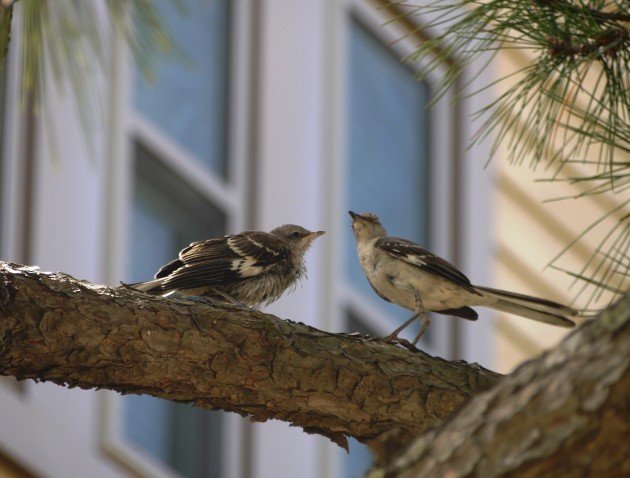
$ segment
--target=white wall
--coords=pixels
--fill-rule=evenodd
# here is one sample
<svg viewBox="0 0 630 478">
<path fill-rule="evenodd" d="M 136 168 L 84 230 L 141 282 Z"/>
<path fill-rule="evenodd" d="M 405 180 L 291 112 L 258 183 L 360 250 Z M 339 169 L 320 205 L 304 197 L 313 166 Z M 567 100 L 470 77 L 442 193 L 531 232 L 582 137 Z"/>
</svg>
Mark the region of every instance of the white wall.
<svg viewBox="0 0 630 478">
<path fill-rule="evenodd" d="M 74 105 L 69 96 L 60 95 L 58 90 L 51 88 L 46 102 L 47 112 L 39 118 L 40 124 L 46 121 L 48 126 L 38 128 L 33 187 L 32 249 L 29 253 L 30 262 L 48 271 L 61 271 L 95 282 L 101 281 L 102 230 L 104 170 L 107 165 L 103 154 L 89 159 L 84 148 Z M 62 477 L 75 476 L 112 477 L 121 476 L 121 468 L 103 456 L 98 445 L 99 405 L 96 392 L 70 389 L 51 384 L 36 384 L 32 381 L 26 381 L 21 392 L 7 382 L 0 382 L 0 449 L 41 476 Z M 20 189 L 14 187 L 8 191 L 12 192 L 9 236 L 16 234 L 22 219 L 14 216 Z M 15 147 L 5 158 L 15 175 L 10 179 L 21 185 L 19 147 Z M 106 135 L 105 131 L 99 131 L 95 137 L 95 144 L 103 151 Z M 12 139 L 17 142 L 23 141 L 25 132 L 15 130 L 17 124 L 12 124 Z M 9 239 L 5 253 L 9 254 L 18 247 Z M 16 26 L 12 41 L 18 42 L 19 30 Z M 17 68 L 17 59 L 13 57 L 12 68 Z M 17 114 L 14 102 L 10 113 Z M 51 151 L 54 143 L 56 154 Z M 107 104 L 107 89 L 104 93 Z M 15 80 L 11 87 L 15 90 Z"/>
<path fill-rule="evenodd" d="M 258 104 L 254 105 L 256 130 L 251 132 L 252 138 L 235 138 L 244 144 L 253 141 L 256 195 L 249 198 L 253 205 L 254 227 L 266 230 L 284 223 L 298 223 L 310 229 L 327 229 L 329 233 L 316 241 L 307 257 L 308 277 L 293 294 L 287 295 L 267 309 L 271 313 L 329 330 L 340 326 L 332 317 L 334 296 L 330 287 L 337 269 L 331 262 L 343 234 L 348 234 L 350 229 L 340 226 L 338 178 L 342 138 L 335 119 L 343 93 L 339 50 L 344 36 L 340 35 L 350 1 L 262 0 L 257 4 L 259 37 L 251 39 L 258 69 L 251 72 Z M 91 281 L 115 283 L 122 269 L 127 226 L 124 215 L 129 194 L 127 118 L 130 86 L 127 60 L 124 53 L 101 80 L 109 122 L 96 139 L 99 156 L 90 160 L 85 153 L 73 106 L 68 99 L 51 96 L 51 125 L 58 143 L 58 161 L 54 160 L 42 129 L 39 133 L 35 183 L 32 262 L 47 270 L 60 270 Z M 106 456 L 99 444 L 103 437 L 100 394 L 28 382 L 23 396 L 0 382 L 0 448 L 45 476 L 57 477 L 76 476 L 112 477 L 126 474 L 113 458 Z M 244 458 L 238 450 L 231 453 L 233 462 L 251 459 L 252 478 L 283 476 L 319 477 L 336 476 L 339 469 L 339 449 L 335 444 L 275 421 L 246 427 L 252 435 L 252 457 Z M 463 269 L 470 277 L 483 283 L 487 277 L 488 241 L 488 175 L 480 168 L 485 159 L 479 149 L 468 152 L 464 170 L 458 173 L 476 186 L 465 188 L 460 195 L 463 221 L 460 249 Z M 482 319 L 463 334 L 467 357 L 485 363 L 489 332 L 487 319 Z M 238 449 L 238 439 L 229 446 Z M 247 155 L 243 145 L 239 154 Z M 464 125 L 465 134 L 472 128 Z M 241 217 L 235 224 L 246 222 Z"/>
<path fill-rule="evenodd" d="M 259 86 L 260 103 L 257 121 L 259 125 L 256 160 L 259 170 L 259 193 L 256 206 L 257 227 L 267 230 L 283 223 L 296 223 L 312 230 L 325 229 L 325 169 L 323 124 L 327 77 L 329 70 L 325 56 L 326 12 L 327 2 L 315 2 L 308 0 L 274 0 L 260 3 L 261 34 L 259 42 L 260 59 Z M 305 434 L 299 429 L 282 422 L 273 421 L 253 426 L 254 448 L 252 469 L 256 478 L 283 476 L 299 476 L 310 478 L 323 476 L 317 445 L 324 439 Z M 322 283 L 322 263 L 325 244 L 331 238 L 324 236 L 315 242 L 307 257 L 308 280 L 304 280 L 294 293 L 287 295 L 268 308 L 269 312 L 318 327 L 323 326 Z"/>
</svg>

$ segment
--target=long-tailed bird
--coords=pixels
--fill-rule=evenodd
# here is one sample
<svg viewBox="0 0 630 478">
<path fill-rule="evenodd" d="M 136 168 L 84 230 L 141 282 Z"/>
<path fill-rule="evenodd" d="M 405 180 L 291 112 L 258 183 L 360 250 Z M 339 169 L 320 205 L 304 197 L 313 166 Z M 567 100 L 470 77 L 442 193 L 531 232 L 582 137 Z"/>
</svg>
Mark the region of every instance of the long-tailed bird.
<svg viewBox="0 0 630 478">
<path fill-rule="evenodd" d="M 305 275 L 306 271 L 304 256 L 314 239 L 322 235 L 324 231 L 311 232 L 300 226 L 288 224 L 278 227 L 269 232 L 253 231 L 195 242 L 180 251 L 178 258 L 160 268 L 153 280 L 126 285 L 140 291 L 162 295 L 193 296 L 212 299 L 225 299 L 250 307 L 257 307 L 274 302 L 289 288 Z"/>
<path fill-rule="evenodd" d="M 467 277 L 448 262 L 408 240 L 389 236 L 376 215 L 369 213 L 358 214 L 349 210 L 360 263 L 371 286 L 380 297 L 414 312 L 413 316 L 389 335 L 386 340 L 394 340 L 403 329 L 417 319 L 422 323 L 421 328 L 413 342 L 414 346 L 427 329 L 430 322 L 428 311 L 455 316 L 470 320 L 477 320 L 478 315 L 470 306 L 484 306 L 553 325 L 565 327 L 574 327 L 573 319 L 579 316 L 578 310 L 551 301 L 521 294 L 473 285 Z"/>
</svg>

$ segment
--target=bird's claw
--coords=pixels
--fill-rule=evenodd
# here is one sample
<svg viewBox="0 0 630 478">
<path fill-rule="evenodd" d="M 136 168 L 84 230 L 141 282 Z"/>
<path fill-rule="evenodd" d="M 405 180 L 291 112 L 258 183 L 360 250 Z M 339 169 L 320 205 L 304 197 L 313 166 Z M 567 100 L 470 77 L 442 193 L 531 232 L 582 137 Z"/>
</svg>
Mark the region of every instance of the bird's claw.
<svg viewBox="0 0 630 478">
<path fill-rule="evenodd" d="M 387 343 L 395 345 L 399 345 L 411 351 L 416 351 L 420 350 L 416 347 L 415 341 L 414 343 L 410 342 L 406 339 L 398 337 L 396 334 L 391 334 L 379 340 Z"/>
<path fill-rule="evenodd" d="M 390 343 L 398 343 L 399 339 L 400 340 L 397 335 L 398 334 L 389 334 L 389 335 L 381 339 L 385 342 Z"/>
</svg>

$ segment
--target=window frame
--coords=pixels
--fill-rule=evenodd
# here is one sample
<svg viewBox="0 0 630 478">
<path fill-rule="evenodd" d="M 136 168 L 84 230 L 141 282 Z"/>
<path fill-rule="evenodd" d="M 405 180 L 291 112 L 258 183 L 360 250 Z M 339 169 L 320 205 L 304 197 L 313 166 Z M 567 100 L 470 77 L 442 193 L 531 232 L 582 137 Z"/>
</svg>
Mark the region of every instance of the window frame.
<svg viewBox="0 0 630 478">
<path fill-rule="evenodd" d="M 441 184 L 429 190 L 429 243 L 423 245 L 442 257 L 452 257 L 455 244 L 453 231 L 455 222 L 454 206 L 456 198 L 450 193 L 454 189 L 456 153 L 453 143 L 440 138 L 440 132 L 456 128 L 456 113 L 448 106 L 454 94 L 449 90 L 437 105 L 430 110 L 430 127 L 428 132 L 429 184 Z M 339 43 L 348 49 L 350 31 L 356 21 L 396 56 L 403 59 L 417 48 L 418 40 L 410 36 L 408 31 L 399 24 L 385 24 L 390 16 L 375 8 L 372 2 L 361 0 L 344 0 L 344 16 L 341 34 L 343 38 Z M 383 336 L 392 332 L 392 321 L 386 318 L 388 314 L 379 305 L 380 298 L 368 301 L 364 300 L 365 296 L 350 284 L 343 269 L 344 248 L 341 240 L 336 248 L 337 270 L 332 276 L 336 284 L 334 288 L 335 293 L 333 318 L 336 330 L 344 330 L 346 310 L 350 309 L 362 318 L 363 322 L 377 334 Z M 341 166 L 337 168 L 336 181 L 336 202 L 340 205 L 335 209 L 343 211 L 345 198 L 344 193 L 347 176 L 347 152 L 348 138 L 346 125 L 348 118 L 346 109 L 347 89 L 344 83 L 347 78 L 347 52 L 342 51 L 339 71 L 341 96 L 337 107 L 340 126 L 339 162 Z M 447 320 L 433 320 L 431 324 L 432 345 L 423 347 L 428 353 L 449 356 L 449 337 L 452 332 L 452 321 Z M 435 86 L 444 70 L 438 67 L 425 78 L 431 94 L 435 91 Z M 348 232 L 349 219 L 335 227 L 343 234 Z M 418 72 L 421 66 L 417 64 L 407 67 L 413 72 Z M 382 219 L 387 229 L 387 217 Z M 389 231 L 395 235 L 397 231 Z"/>
<path fill-rule="evenodd" d="M 490 196 L 494 179 L 492 167 L 488 168 L 485 158 L 489 157 L 489 141 L 466 148 L 476 128 L 466 118 L 493 99 L 492 90 L 486 88 L 481 92 L 457 102 L 454 112 L 448 113 L 450 101 L 462 93 L 462 85 L 470 83 L 470 91 L 476 91 L 490 83 L 493 77 L 493 70 L 488 68 L 480 73 L 466 66 L 461 77 L 432 111 L 439 116 L 432 123 L 446 126 L 453 140 L 445 143 L 443 151 L 430 150 L 430 154 L 446 157 L 447 161 L 431 161 L 432 174 L 449 178 L 448 187 L 434 189 L 432 200 L 438 202 L 447 214 L 441 215 L 432 211 L 429 216 L 431 235 L 429 249 L 454 263 L 478 283 L 490 281 L 492 252 L 490 247 L 492 232 Z M 323 290 L 324 316 L 322 323 L 326 330 L 346 332 L 346 314 L 344 298 L 354 293 L 342 284 L 347 281 L 344 268 L 344 234 L 350 234 L 350 219 L 337 211 L 345 211 L 346 201 L 344 190 L 345 183 L 347 144 L 345 107 L 347 98 L 346 83 L 347 52 L 338 45 L 348 45 L 350 23 L 353 14 L 369 22 L 367 26 L 381 35 L 381 41 L 394 42 L 394 47 L 403 49 L 420 43 L 423 39 L 396 22 L 386 24 L 393 15 L 374 0 L 339 0 L 329 5 L 326 50 L 330 64 L 327 82 L 325 147 L 327 158 L 327 175 L 330 179 L 326 192 L 327 228 L 329 240 L 323 274 L 330 279 Z M 478 309 L 480 320 L 473 322 L 441 316 L 432 321 L 433 343 L 443 344 L 444 355 L 432 348 L 421 347 L 428 352 L 449 359 L 455 354 L 468 360 L 472 359 L 486 366 L 491 364 L 493 346 L 491 313 L 484 309 Z M 332 478 L 344 476 L 344 454 L 324 444 L 320 448 L 321 476 Z M 415 17 L 412 24 L 422 27 L 422 34 L 434 37 L 443 32 L 442 28 L 428 29 L 421 18 Z M 370 311 L 367 325 L 379 327 L 384 336 L 392 331 L 377 318 L 372 322 Z M 438 134 L 440 127 L 433 127 L 430 133 L 430 149 L 440 145 Z M 434 82 L 444 70 L 439 67 L 428 79 Z M 401 6 L 402 11 L 414 8 Z"/>
<path fill-rule="evenodd" d="M 205 167 L 135 109 L 132 99 L 134 84 L 134 69 L 131 55 L 124 38 L 115 33 L 112 60 L 112 80 L 110 89 L 111 107 L 109 129 L 109 156 L 104 202 L 104 259 L 102 267 L 105 281 L 111 284 L 117 283 L 125 274 L 128 261 L 128 242 L 130 234 L 129 206 L 133 200 L 134 156 L 134 143 L 138 141 L 150 150 L 158 153 L 158 160 L 179 174 L 181 179 L 195 188 L 197 192 L 224 212 L 228 231 L 240 230 L 248 218 L 249 197 L 247 189 L 248 144 L 240 139 L 249 137 L 248 105 L 251 94 L 251 25 L 253 21 L 252 8 L 245 0 L 231 0 L 230 18 L 229 105 L 227 144 L 227 169 L 225 177 Z M 140 477 L 176 478 L 180 476 L 165 464 L 155 459 L 125 438 L 122 396 L 113 392 L 100 391 L 99 442 L 105 455 Z M 243 418 L 234 414 L 225 414 L 225 420 L 222 477 L 239 477 L 249 458 L 240 454 L 245 438 Z"/>
</svg>

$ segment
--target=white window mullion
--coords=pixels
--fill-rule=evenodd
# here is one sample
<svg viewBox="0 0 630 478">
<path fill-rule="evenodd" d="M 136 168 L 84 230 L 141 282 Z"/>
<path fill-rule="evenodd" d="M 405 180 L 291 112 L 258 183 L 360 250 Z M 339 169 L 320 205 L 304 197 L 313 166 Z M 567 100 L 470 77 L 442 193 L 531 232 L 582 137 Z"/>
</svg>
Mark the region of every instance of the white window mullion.
<svg viewBox="0 0 630 478">
<path fill-rule="evenodd" d="M 227 184 L 208 171 L 173 141 L 150 122 L 136 112 L 129 112 L 132 118 L 130 134 L 150 150 L 155 151 L 160 161 L 175 171 L 185 181 L 196 187 L 201 194 L 205 195 L 228 215 L 235 209 L 236 190 L 234 186 Z"/>
<path fill-rule="evenodd" d="M 461 216 L 460 235 L 456 243 L 461 260 L 461 267 L 475 284 L 487 285 L 492 283 L 491 273 L 495 268 L 494 263 L 498 258 L 494 253 L 493 232 L 498 228 L 493 222 L 492 208 L 493 200 L 492 195 L 495 190 L 496 170 L 492 163 L 488 164 L 490 154 L 491 138 L 470 148 L 463 147 L 458 174 L 461 188 L 458 207 Z M 477 362 L 486 367 L 493 366 L 496 334 L 492 320 L 492 311 L 486 308 L 477 308 L 480 318 L 477 322 L 462 321 L 460 332 L 461 359 Z M 485 88 L 496 76 L 491 67 L 479 74 L 469 68 L 462 73 L 462 85 L 470 82 L 469 91 L 479 91 L 461 104 L 461 118 L 467 120 L 460 122 L 462 141 L 469 141 L 477 131 L 481 123 L 468 120 L 476 112 L 487 106 L 493 99 L 493 90 Z"/>
<path fill-rule="evenodd" d="M 362 0 L 340 0 L 329 10 L 334 31 L 327 50 L 334 64 L 329 79 L 330 90 L 328 142 L 331 157 L 328 163 L 328 177 L 332 178 L 331 190 L 333 196 L 328 202 L 333 244 L 329 246 L 330 256 L 328 267 L 331 280 L 326 290 L 328 316 L 333 330 L 347 332 L 348 310 L 376 334 L 387 335 L 396 326 L 376 302 L 382 300 L 375 296 L 366 297 L 367 292 L 358 290 L 348 283 L 344 243 L 345 237 L 351 233 L 350 220 L 344 212 L 347 208 L 345 186 L 349 181 L 347 167 L 343 166 L 347 159 L 348 124 L 347 99 L 350 92 L 347 84 L 349 59 L 346 54 L 349 43 L 348 32 L 354 17 L 399 58 L 405 58 L 419 46 L 419 40 L 398 22 L 392 22 L 388 12 L 377 7 L 376 3 Z M 429 195 L 428 233 L 425 246 L 447 259 L 454 259 L 457 239 L 454 235 L 456 217 L 455 170 L 458 150 L 453 143 L 464 143 L 466 138 L 453 127 L 459 120 L 449 102 L 453 93 L 449 93 L 429 113 L 431 117 L 428 132 L 429 156 L 430 160 L 428 173 Z M 432 315 L 430 345 L 421 345 L 427 352 L 445 357 L 449 354 L 454 319 L 439 315 Z M 344 476 L 346 458 L 322 446 L 322 455 L 329 464 L 327 472 L 330 476 Z M 441 79 L 445 69 L 439 67 L 424 80 L 432 87 Z M 388 228 L 388 217 L 382 217 L 383 224 Z M 389 232 L 394 235 L 402 234 L 390 227 Z M 408 65 L 417 71 L 418 65 Z"/>
<path fill-rule="evenodd" d="M 229 160 L 228 177 L 233 208 L 233 213 L 228 219 L 229 231 L 236 232 L 252 226 L 247 224 L 248 210 L 250 200 L 248 175 L 251 149 L 253 140 L 251 128 L 252 102 L 254 85 L 252 83 L 253 76 L 252 65 L 253 58 L 252 45 L 252 31 L 255 20 L 252 13 L 253 6 L 250 2 L 239 0 L 232 0 L 232 33 L 231 37 L 232 51 L 232 57 L 230 77 L 230 125 L 228 137 L 228 148 Z"/>
<path fill-rule="evenodd" d="M 249 1 L 233 0 L 231 20 L 231 48 L 232 52 L 230 78 L 230 98 L 228 138 L 228 184 L 231 207 L 227 215 L 227 230 L 231 233 L 236 233 L 253 227 L 247 221 L 249 214 L 250 197 L 248 189 L 248 176 L 252 137 L 250 129 L 252 109 L 251 103 L 253 87 L 252 82 L 252 30 L 254 19 L 252 15 L 253 7 Z M 234 413 L 224 413 L 224 430 L 222 459 L 225 466 L 222 472 L 224 478 L 238 478 L 244 476 L 253 458 L 245 454 L 249 447 L 247 441 L 251 439 L 251 424 L 246 418 Z"/>
<path fill-rule="evenodd" d="M 104 219 L 103 234 L 103 260 L 102 264 L 103 280 L 109 284 L 117 284 L 125 274 L 125 266 L 128 262 L 129 216 L 127 212 L 132 199 L 133 168 L 131 157 L 131 145 L 126 134 L 129 132 L 132 64 L 131 53 L 128 48 L 125 38 L 115 30 L 112 34 L 113 47 L 110 62 L 110 71 L 109 110 L 107 166 L 105 170 L 104 205 L 103 215 Z"/>
<path fill-rule="evenodd" d="M 326 92 L 325 86 L 328 73 L 325 45 L 327 32 L 326 17 L 327 2 L 277 0 L 272 2 L 258 2 L 260 38 L 256 39 L 260 54 L 258 80 L 257 145 L 257 167 L 256 228 L 268 229 L 284 223 L 297 223 L 309 229 L 324 229 L 326 187 L 324 135 Z M 253 478 L 261 478 L 281 476 L 322 477 L 324 466 L 318 446 L 323 440 L 279 421 L 253 426 Z M 293 293 L 286 295 L 266 309 L 283 318 L 298 319 L 317 327 L 322 327 L 323 306 L 321 302 L 323 282 L 323 263 L 326 243 L 331 238 L 327 235 L 314 243 L 307 255 L 308 281 L 304 281 Z M 283 449 L 283 460 L 277 460 L 277 449 Z"/>
</svg>

